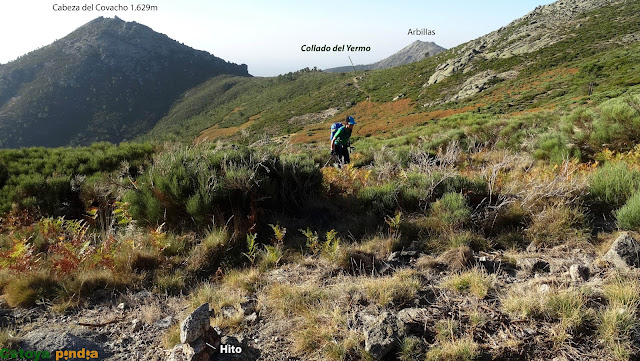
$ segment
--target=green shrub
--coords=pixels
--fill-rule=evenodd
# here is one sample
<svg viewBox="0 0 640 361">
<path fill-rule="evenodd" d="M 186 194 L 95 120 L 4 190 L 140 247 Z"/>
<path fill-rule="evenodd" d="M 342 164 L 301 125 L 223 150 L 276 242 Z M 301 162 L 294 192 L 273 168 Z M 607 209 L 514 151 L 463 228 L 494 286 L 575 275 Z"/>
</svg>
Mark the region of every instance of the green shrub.
<svg viewBox="0 0 640 361">
<path fill-rule="evenodd" d="M 640 188 L 640 171 L 631 169 L 625 163 L 607 163 L 596 171 L 591 177 L 589 187 L 589 192 L 594 201 L 612 209 L 618 208 L 625 204 L 630 197 Z"/>
<path fill-rule="evenodd" d="M 526 136 L 526 132 L 525 121 L 518 119 L 510 121 L 502 128 L 498 134 L 498 138 L 497 147 L 507 149 L 516 150 L 516 151 L 521 149 L 523 140 Z"/>
<path fill-rule="evenodd" d="M 0 188 L 4 187 L 9 176 L 8 171 L 5 165 L 1 163 L 0 164 Z"/>
<path fill-rule="evenodd" d="M 593 155 L 605 148 L 616 151 L 627 151 L 640 141 L 640 113 L 638 105 L 640 101 L 640 96 L 636 95 L 629 97 L 628 96 L 611 99 L 599 105 L 595 111 L 583 108 L 576 110 L 564 120 L 568 124 L 564 126 L 567 132 L 572 135 L 575 143 L 581 148 L 589 151 Z"/>
<path fill-rule="evenodd" d="M 97 193 L 85 188 L 96 186 L 97 180 L 116 170 L 122 170 L 130 176 L 136 176 L 137 169 L 148 161 L 149 156 L 156 150 L 149 144 L 128 144 L 112 145 L 108 143 L 97 143 L 89 147 L 73 148 L 29 148 L 0 150 L 0 213 L 8 211 L 14 203 L 24 208 L 37 208 L 47 216 L 56 216 L 60 215 L 78 217 L 85 213 L 84 204 L 79 200 L 82 194 L 90 196 L 85 201 L 90 204 L 96 199 L 89 198 Z M 92 180 L 84 183 L 84 178 Z"/>
<path fill-rule="evenodd" d="M 482 195 L 487 193 L 487 186 L 484 180 L 480 179 L 470 179 L 460 175 L 456 175 L 445 179 L 435 188 L 434 197 L 440 197 L 446 193 L 470 193 L 474 195 Z"/>
<path fill-rule="evenodd" d="M 152 193 L 152 189 L 145 187 L 141 187 L 138 191 L 127 192 L 123 198 L 124 201 L 130 204 L 129 212 L 134 219 L 153 224 L 161 224 L 164 217 L 164 208 L 161 203 Z"/>
<path fill-rule="evenodd" d="M 461 193 L 445 193 L 440 199 L 433 203 L 430 212 L 430 220 L 435 227 L 441 230 L 448 231 L 452 231 L 460 227 L 464 224 L 470 221 L 472 210 L 467 204 L 466 198 Z"/>
<path fill-rule="evenodd" d="M 316 166 L 312 158 L 306 154 L 281 155 L 280 157 L 277 169 L 279 178 L 275 181 L 280 185 L 280 195 L 283 201 L 287 204 L 294 204 L 297 206 L 303 206 L 304 201 L 307 199 L 309 194 L 317 194 L 322 188 L 323 176 Z"/>
<path fill-rule="evenodd" d="M 622 208 L 621 208 L 616 212 L 616 216 L 618 227 L 622 229 L 633 230 L 640 229 L 640 192 L 636 192 L 633 196 L 629 198 Z"/>
<path fill-rule="evenodd" d="M 472 180 L 462 176 L 457 175 L 451 176 L 446 176 L 442 173 L 437 172 L 428 174 L 412 171 L 407 173 L 405 182 L 403 182 L 397 192 L 397 200 L 404 210 L 411 211 L 421 209 L 425 209 L 429 203 L 447 193 L 467 193 L 481 197 L 486 193 L 486 183 L 482 180 Z"/>
<path fill-rule="evenodd" d="M 213 219 L 219 227 L 232 218 L 236 227 L 250 227 L 246 220 L 248 215 L 255 222 L 260 209 L 267 209 L 281 211 L 292 211 L 302 208 L 306 202 L 322 190 L 322 174 L 308 155 L 289 155 L 279 157 L 271 153 L 254 151 L 244 148 L 235 150 L 217 151 L 204 145 L 171 150 L 160 154 L 149 171 L 139 178 L 137 189 L 129 192 L 125 196 L 125 200 L 131 203 L 130 211 L 134 219 L 154 224 L 166 223 L 173 227 L 197 228 L 202 229 L 210 225 Z"/>
<path fill-rule="evenodd" d="M 391 212 L 396 208 L 397 204 L 399 190 L 397 184 L 393 182 L 389 182 L 378 186 L 369 186 L 362 189 L 358 194 L 358 198 L 365 208 L 369 210 Z"/>
<path fill-rule="evenodd" d="M 539 159 L 550 160 L 552 163 L 561 164 L 565 159 L 574 158 L 580 159 L 580 151 L 570 144 L 565 134 L 559 133 L 548 133 L 541 136 L 538 142 L 535 150 L 533 154 L 535 158 Z"/>
<path fill-rule="evenodd" d="M 607 101 L 600 106 L 601 118 L 594 122 L 594 131 L 591 138 L 595 144 L 606 144 L 610 149 L 621 150 L 627 150 L 632 148 L 640 139 L 640 115 L 636 109 L 630 105 L 631 99 L 622 99 L 618 98 Z"/>
</svg>

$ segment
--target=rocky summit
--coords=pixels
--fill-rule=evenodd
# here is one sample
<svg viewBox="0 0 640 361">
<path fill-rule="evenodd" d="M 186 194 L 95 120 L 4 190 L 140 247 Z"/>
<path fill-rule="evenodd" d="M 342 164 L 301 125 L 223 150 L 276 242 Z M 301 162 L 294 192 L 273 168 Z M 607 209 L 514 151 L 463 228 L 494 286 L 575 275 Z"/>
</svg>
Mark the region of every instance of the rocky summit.
<svg viewBox="0 0 640 361">
<path fill-rule="evenodd" d="M 425 42 L 417 40 L 390 56 L 384 59 L 374 63 L 365 65 L 356 65 L 355 69 L 359 71 L 364 70 L 368 70 L 385 69 L 416 62 L 445 51 L 446 49 L 433 42 Z M 350 65 L 346 66 L 326 69 L 322 71 L 327 72 L 336 73 L 353 71 L 354 67 Z"/>
<path fill-rule="evenodd" d="M 433 85 L 456 73 L 466 73 L 473 70 L 472 59 L 488 60 L 498 58 L 508 58 L 518 55 L 532 53 L 566 39 L 571 36 L 570 27 L 579 28 L 586 19 L 580 15 L 606 5 L 624 3 L 625 0 L 612 1 L 600 0 L 562 0 L 548 5 L 540 6 L 525 16 L 514 21 L 508 25 L 459 47 L 455 51 L 455 56 L 440 64 L 424 86 Z"/>
</svg>

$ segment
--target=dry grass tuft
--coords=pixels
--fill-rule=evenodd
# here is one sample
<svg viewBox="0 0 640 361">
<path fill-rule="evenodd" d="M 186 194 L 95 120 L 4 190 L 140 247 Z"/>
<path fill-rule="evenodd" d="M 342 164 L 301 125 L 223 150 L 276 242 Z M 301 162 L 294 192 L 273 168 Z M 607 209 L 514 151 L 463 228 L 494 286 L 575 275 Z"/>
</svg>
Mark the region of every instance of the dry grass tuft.
<svg viewBox="0 0 640 361">
<path fill-rule="evenodd" d="M 452 275 L 444 279 L 442 286 L 453 291 L 464 294 L 472 294 L 481 299 L 485 298 L 493 286 L 494 279 L 484 271 L 478 269 L 474 269 L 463 273 Z"/>
<path fill-rule="evenodd" d="M 16 349 L 20 346 L 21 339 L 18 335 L 18 330 L 14 328 L 10 327 L 4 327 L 0 329 L 0 349 L 7 349 L 11 350 Z"/>
<path fill-rule="evenodd" d="M 374 278 L 368 278 L 361 282 L 361 286 L 368 299 L 372 302 L 383 307 L 393 304 L 402 304 L 407 303 L 413 300 L 416 294 L 421 289 L 421 283 L 415 271 L 410 269 L 406 269 L 395 272 L 394 276 Z"/>
<path fill-rule="evenodd" d="M 293 315 L 303 315 L 311 313 L 317 308 L 325 302 L 330 299 L 330 295 L 328 291 L 314 284 L 307 283 L 302 285 L 278 284 L 273 284 L 267 288 L 265 298 L 263 302 L 264 306 L 278 317 L 290 317 Z"/>
<path fill-rule="evenodd" d="M 56 298 L 61 290 L 57 280 L 52 276 L 42 272 L 38 273 L 31 273 L 17 277 L 4 287 L 5 295 L 5 299 L 9 306 L 14 307 L 30 307 L 35 305 L 39 300 L 48 300 Z"/>
<path fill-rule="evenodd" d="M 616 360 L 628 360 L 634 352 L 633 338 L 635 334 L 640 326 L 638 319 L 638 308 L 640 305 L 640 282 L 634 278 L 629 278 L 618 275 L 608 283 L 603 286 L 603 292 L 608 301 L 608 305 L 598 312 L 598 328 L 597 333 L 607 347 L 612 358 Z"/>
<path fill-rule="evenodd" d="M 627 307 L 640 305 L 640 282 L 636 279 L 620 276 L 616 276 L 615 278 L 603 286 L 603 292 L 610 304 L 618 305 Z"/>
<path fill-rule="evenodd" d="M 561 204 L 548 207 L 533 215 L 532 223 L 525 231 L 526 237 L 532 241 L 536 246 L 545 247 L 551 247 L 566 243 L 575 243 L 583 241 L 588 237 L 588 231 L 585 225 L 585 216 L 578 210 L 567 205 Z"/>
<path fill-rule="evenodd" d="M 534 291 L 523 288 L 510 290 L 505 297 L 501 299 L 503 309 L 513 317 L 521 319 L 537 319 L 555 322 L 551 329 L 551 335 L 556 346 L 563 344 L 585 325 L 587 321 L 593 318 L 593 310 L 587 307 L 587 291 L 578 289 L 550 289 L 544 292 L 539 290 Z"/>
<path fill-rule="evenodd" d="M 467 246 L 462 246 L 457 248 L 452 249 L 440 255 L 437 259 L 437 261 L 448 266 L 449 269 L 455 271 L 460 271 L 465 270 L 472 266 L 474 258 L 473 257 L 473 251 Z"/>
<path fill-rule="evenodd" d="M 179 324 L 175 324 L 168 329 L 164 335 L 162 339 L 162 342 L 165 349 L 171 349 L 180 343 L 180 326 Z"/>
<path fill-rule="evenodd" d="M 216 315 L 220 313 L 221 308 L 227 306 L 239 307 L 241 302 L 245 301 L 245 295 L 242 290 L 229 288 L 207 282 L 202 284 L 194 293 L 190 300 L 190 304 L 193 310 L 204 303 L 209 303 L 210 307 L 214 310 Z"/>
<path fill-rule="evenodd" d="M 479 345 L 470 337 L 466 337 L 458 340 L 442 342 L 436 346 L 432 347 L 427 353 L 426 358 L 427 361 L 470 361 L 478 359 L 481 354 Z"/>
<path fill-rule="evenodd" d="M 428 255 L 424 255 L 417 259 L 415 266 L 416 269 L 423 272 L 428 271 L 436 271 L 442 269 L 447 266 L 439 262 L 435 257 Z"/>
<path fill-rule="evenodd" d="M 163 314 L 162 310 L 160 306 L 157 302 L 150 302 L 152 303 L 147 303 L 143 305 L 139 308 L 138 314 L 138 318 L 145 322 L 146 324 L 151 325 L 161 319 Z"/>
</svg>

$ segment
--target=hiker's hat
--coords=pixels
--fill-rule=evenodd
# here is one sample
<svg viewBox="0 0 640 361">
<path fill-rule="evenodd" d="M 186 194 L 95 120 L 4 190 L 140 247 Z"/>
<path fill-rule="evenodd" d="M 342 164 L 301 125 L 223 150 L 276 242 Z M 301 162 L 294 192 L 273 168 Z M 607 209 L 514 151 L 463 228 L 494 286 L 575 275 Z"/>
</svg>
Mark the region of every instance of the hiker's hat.
<svg viewBox="0 0 640 361">
<path fill-rule="evenodd" d="M 350 124 L 355 125 L 356 123 L 353 117 L 349 116 L 348 115 L 347 120 L 346 118 L 348 124 Z"/>
</svg>

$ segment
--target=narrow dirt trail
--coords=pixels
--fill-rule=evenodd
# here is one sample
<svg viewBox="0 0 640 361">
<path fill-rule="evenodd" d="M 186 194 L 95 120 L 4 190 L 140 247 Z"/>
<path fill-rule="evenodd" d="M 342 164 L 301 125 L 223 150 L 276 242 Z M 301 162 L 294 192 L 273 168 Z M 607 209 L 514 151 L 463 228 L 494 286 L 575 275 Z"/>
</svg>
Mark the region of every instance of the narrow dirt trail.
<svg viewBox="0 0 640 361">
<path fill-rule="evenodd" d="M 370 96 L 368 92 L 360 87 L 358 83 L 359 80 L 357 76 L 354 76 L 353 79 L 353 83 L 356 88 L 360 91 L 364 93 L 366 95 L 367 101 L 370 101 Z"/>
</svg>

